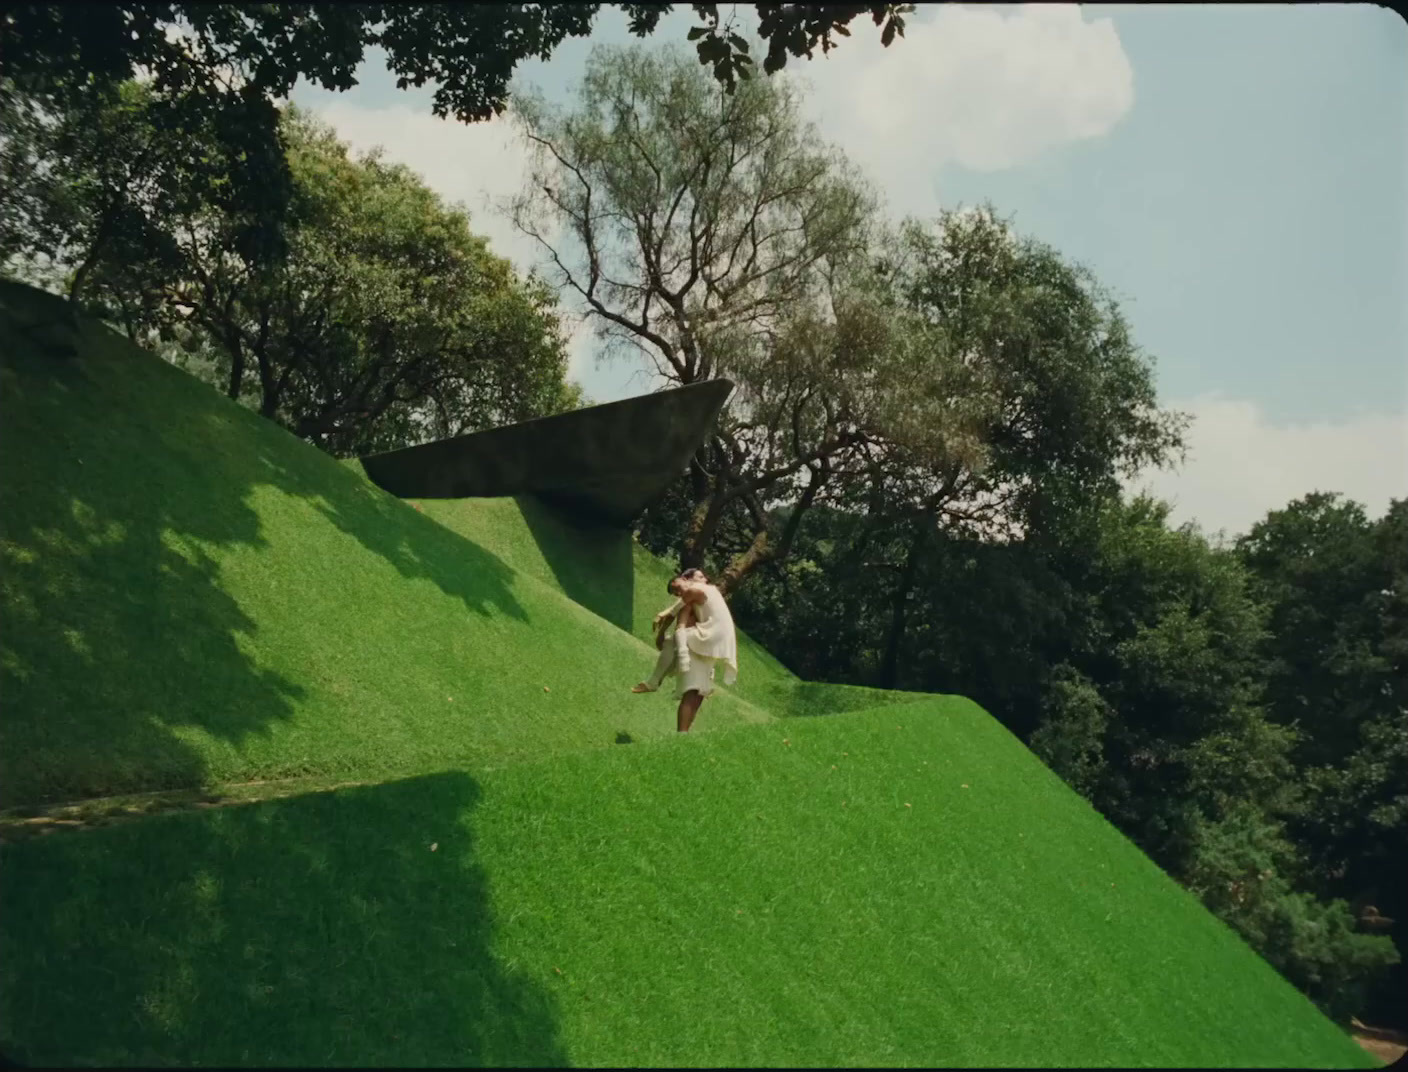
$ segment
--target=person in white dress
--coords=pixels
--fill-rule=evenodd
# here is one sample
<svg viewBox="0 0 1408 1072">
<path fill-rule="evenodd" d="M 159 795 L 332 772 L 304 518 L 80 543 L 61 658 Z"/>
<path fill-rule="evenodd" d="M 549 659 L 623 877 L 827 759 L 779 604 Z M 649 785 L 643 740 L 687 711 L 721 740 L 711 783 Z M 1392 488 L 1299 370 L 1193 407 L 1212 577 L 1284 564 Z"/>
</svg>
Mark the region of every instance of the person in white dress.
<svg viewBox="0 0 1408 1072">
<path fill-rule="evenodd" d="M 680 702 L 677 714 L 677 731 L 688 732 L 704 699 L 712 693 L 717 666 L 722 662 L 724 685 L 734 685 L 737 675 L 737 648 L 734 622 L 722 593 L 698 570 L 691 570 L 673 579 L 668 586 L 669 593 L 677 597 L 677 604 L 656 615 L 657 647 L 662 650 L 650 679 L 635 686 L 631 691 L 640 693 L 656 691 L 669 673 L 677 676 Z M 665 644 L 664 632 L 673 617 L 675 627 L 673 643 Z"/>
<path fill-rule="evenodd" d="M 681 598 L 675 598 L 672 604 L 655 615 L 652 623 L 655 636 L 655 646 L 660 653 L 653 671 L 649 678 L 633 687 L 632 693 L 657 692 L 665 677 L 676 673 L 682 653 L 687 665 L 690 656 L 680 626 L 692 624 L 692 619 L 683 621 L 685 604 Z M 690 569 L 679 575 L 687 580 L 708 580 L 702 570 Z M 667 590 L 674 596 L 676 578 L 672 578 L 667 585 Z M 668 643 L 666 633 L 674 627 Z"/>
</svg>

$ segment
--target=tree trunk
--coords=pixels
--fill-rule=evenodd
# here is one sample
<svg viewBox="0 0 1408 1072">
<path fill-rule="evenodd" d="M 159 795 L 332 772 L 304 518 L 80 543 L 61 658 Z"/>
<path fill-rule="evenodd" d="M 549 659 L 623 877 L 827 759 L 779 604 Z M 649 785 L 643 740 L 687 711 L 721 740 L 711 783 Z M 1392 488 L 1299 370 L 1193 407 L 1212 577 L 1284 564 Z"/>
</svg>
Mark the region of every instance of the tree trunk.
<svg viewBox="0 0 1408 1072">
<path fill-rule="evenodd" d="M 760 564 L 772 557 L 769 536 L 765 529 L 756 533 L 749 547 L 730 562 L 717 582 L 717 587 L 726 596 L 732 593 L 738 586 L 742 579 Z"/>
<path fill-rule="evenodd" d="M 232 400 L 238 401 L 242 388 L 245 366 L 245 357 L 242 343 L 237 331 L 232 330 L 228 333 L 226 344 L 230 351 L 231 363 L 230 378 L 227 390 L 227 396 Z"/>
<path fill-rule="evenodd" d="M 70 285 L 68 297 L 75 304 L 79 304 L 88 277 L 109 240 L 116 221 L 116 207 L 110 203 L 94 236 L 93 242 L 79 266 Z"/>
<path fill-rule="evenodd" d="M 717 485 L 706 501 L 698 504 L 693 513 L 681 553 L 681 566 L 685 569 L 701 567 L 705 552 L 712 541 L 722 519 L 728 496 Z"/>
<path fill-rule="evenodd" d="M 782 535 L 770 557 L 776 561 L 781 561 L 788 555 L 799 531 L 803 517 L 830 476 L 830 470 L 828 464 L 824 458 L 819 468 L 811 471 L 808 485 L 790 513 Z"/>
<path fill-rule="evenodd" d="M 886 641 L 886 646 L 880 673 L 880 688 L 895 689 L 897 685 L 899 654 L 906 626 L 906 613 L 908 599 L 913 587 L 919 559 L 919 546 L 922 538 L 924 522 L 922 518 L 907 551 L 905 561 L 899 577 L 892 605 L 891 622 Z"/>
<path fill-rule="evenodd" d="M 104 224 L 90 249 L 76 271 L 70 286 L 68 297 L 70 301 L 76 305 L 81 303 L 86 282 L 106 242 L 105 230 L 108 225 Z"/>
<path fill-rule="evenodd" d="M 275 420 L 281 398 L 281 392 L 279 388 L 279 378 L 275 371 L 269 349 L 270 314 L 267 305 L 261 309 L 260 327 L 255 344 L 255 354 L 261 389 L 261 401 L 260 414 L 271 420 Z"/>
</svg>

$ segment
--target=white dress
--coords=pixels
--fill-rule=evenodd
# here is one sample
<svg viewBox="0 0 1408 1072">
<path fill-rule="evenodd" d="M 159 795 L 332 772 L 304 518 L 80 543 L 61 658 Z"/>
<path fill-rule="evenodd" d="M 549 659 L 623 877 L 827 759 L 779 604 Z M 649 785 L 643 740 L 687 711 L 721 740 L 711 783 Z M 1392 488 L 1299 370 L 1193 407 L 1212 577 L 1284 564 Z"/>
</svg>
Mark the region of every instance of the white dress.
<svg viewBox="0 0 1408 1072">
<path fill-rule="evenodd" d="M 692 604 L 696 621 L 695 625 L 683 631 L 688 652 L 724 664 L 724 685 L 734 685 L 737 675 L 737 649 L 735 625 L 724 597 L 714 585 L 704 585 L 705 597 L 704 603 Z"/>
</svg>

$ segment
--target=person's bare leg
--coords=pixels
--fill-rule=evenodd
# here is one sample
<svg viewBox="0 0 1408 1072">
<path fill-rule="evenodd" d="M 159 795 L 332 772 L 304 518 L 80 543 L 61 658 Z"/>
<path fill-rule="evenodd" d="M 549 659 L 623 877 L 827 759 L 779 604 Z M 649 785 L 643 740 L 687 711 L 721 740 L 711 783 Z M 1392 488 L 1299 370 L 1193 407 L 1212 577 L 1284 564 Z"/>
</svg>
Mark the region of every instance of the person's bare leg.
<svg viewBox="0 0 1408 1072">
<path fill-rule="evenodd" d="M 689 690 L 681 699 L 677 713 L 677 732 L 688 732 L 701 705 L 704 697 L 698 690 Z"/>
<path fill-rule="evenodd" d="M 673 668 L 677 657 L 675 646 L 671 643 L 667 642 L 661 650 L 654 669 L 650 677 L 645 681 L 634 686 L 631 691 L 635 693 L 652 692 L 658 690 L 665 676 L 669 674 Z"/>
</svg>

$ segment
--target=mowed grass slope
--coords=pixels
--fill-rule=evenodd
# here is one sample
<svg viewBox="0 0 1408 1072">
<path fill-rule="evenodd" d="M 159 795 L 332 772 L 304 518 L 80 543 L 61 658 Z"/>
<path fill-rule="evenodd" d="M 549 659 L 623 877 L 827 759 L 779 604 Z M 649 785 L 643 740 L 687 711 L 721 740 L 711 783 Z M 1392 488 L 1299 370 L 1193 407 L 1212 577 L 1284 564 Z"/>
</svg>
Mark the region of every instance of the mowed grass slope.
<svg viewBox="0 0 1408 1072">
<path fill-rule="evenodd" d="M 655 614 L 671 602 L 666 586 L 675 573 L 669 564 L 654 557 L 623 530 L 572 522 L 529 497 L 511 499 L 416 500 L 422 512 L 484 547 L 492 547 L 513 569 L 558 587 L 564 594 L 643 641 L 653 642 L 652 622 Z M 760 645 L 740 631 L 738 682 L 730 692 L 779 717 L 819 715 L 921 699 L 922 694 L 801 681 Z"/>
<path fill-rule="evenodd" d="M 48 357 L 23 328 L 36 309 L 58 315 L 58 301 L 0 283 L 0 805 L 272 778 L 295 779 L 295 795 L 0 844 L 0 1051 L 33 1065 L 998 1065 L 1373 1067 L 1373 1061 L 983 712 L 965 700 L 804 684 L 745 640 L 740 688 L 707 704 L 694 734 L 675 736 L 669 697 L 628 695 L 655 655 L 643 639 L 669 570 L 616 534 L 570 525 L 528 500 L 410 505 L 102 328 L 85 326 L 77 359 Z M 380 784 L 307 792 L 336 778 Z M 772 718 L 847 708 L 829 718 Z"/>
<path fill-rule="evenodd" d="M 552 757 L 484 772 L 452 772 L 217 811 L 178 814 L 4 847 L 0 910 L 3 1034 L 15 1057 L 38 1064 L 247 1065 L 911 1066 L 1002 1067 L 1373 1067 L 1375 1062 L 972 703 L 938 699 L 821 719 L 797 719 Z"/>
<path fill-rule="evenodd" d="M 368 483 L 364 477 L 97 324 L 85 323 L 78 358 L 47 357 L 22 328 L 36 314 L 60 316 L 63 303 L 28 287 L 0 284 L 0 613 L 0 685 L 6 714 L 0 726 L 0 807 L 224 782 L 320 775 L 371 778 L 611 744 L 618 737 L 674 732 L 669 696 L 631 696 L 628 688 L 648 672 L 655 650 L 571 599 L 556 585 L 515 569 L 498 551 L 448 529 Z M 720 694 L 698 724 L 701 731 L 770 717 L 741 698 Z M 629 600 L 633 577 L 624 573 L 613 580 Z"/>
</svg>

